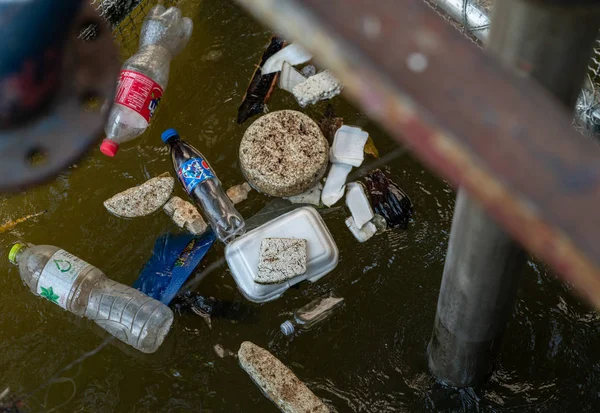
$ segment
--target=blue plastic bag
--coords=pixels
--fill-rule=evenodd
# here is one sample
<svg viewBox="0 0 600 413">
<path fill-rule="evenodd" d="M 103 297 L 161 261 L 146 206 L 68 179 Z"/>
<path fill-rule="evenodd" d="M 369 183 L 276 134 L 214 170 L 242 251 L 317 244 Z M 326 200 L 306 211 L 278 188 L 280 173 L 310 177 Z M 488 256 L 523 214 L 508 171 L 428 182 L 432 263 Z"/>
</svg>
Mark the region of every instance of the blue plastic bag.
<svg viewBox="0 0 600 413">
<path fill-rule="evenodd" d="M 140 275 L 134 284 L 135 288 L 167 305 L 169 304 L 204 257 L 216 238 L 211 230 L 201 236 L 195 236 L 188 234 L 175 234 L 167 233 L 159 237 L 154 246 L 150 260 L 147 262 Z"/>
</svg>

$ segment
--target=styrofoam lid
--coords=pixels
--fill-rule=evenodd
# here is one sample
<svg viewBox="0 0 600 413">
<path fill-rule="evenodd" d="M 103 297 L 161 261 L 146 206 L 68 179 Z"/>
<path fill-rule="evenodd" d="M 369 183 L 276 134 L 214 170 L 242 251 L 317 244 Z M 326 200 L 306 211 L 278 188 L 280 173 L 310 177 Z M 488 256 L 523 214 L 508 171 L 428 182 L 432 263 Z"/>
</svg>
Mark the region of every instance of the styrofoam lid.
<svg viewBox="0 0 600 413">
<path fill-rule="evenodd" d="M 364 157 L 364 147 L 368 139 L 369 134 L 360 128 L 346 125 L 342 125 L 336 132 L 333 144 L 330 151 L 330 161 L 336 163 L 344 163 L 358 167 L 362 164 Z"/>
<path fill-rule="evenodd" d="M 249 232 L 227 245 L 225 252 L 226 260 L 239 289 L 248 300 L 255 302 L 266 302 L 280 297 L 289 287 L 307 279 L 314 282 L 334 269 L 337 265 L 339 257 L 339 252 L 334 240 L 318 212 L 313 207 L 301 207 L 280 216 Z M 254 276 L 258 269 L 259 256 L 261 243 L 264 238 L 298 238 L 307 240 L 307 269 L 305 273 L 280 284 L 266 285 L 254 283 Z"/>
</svg>

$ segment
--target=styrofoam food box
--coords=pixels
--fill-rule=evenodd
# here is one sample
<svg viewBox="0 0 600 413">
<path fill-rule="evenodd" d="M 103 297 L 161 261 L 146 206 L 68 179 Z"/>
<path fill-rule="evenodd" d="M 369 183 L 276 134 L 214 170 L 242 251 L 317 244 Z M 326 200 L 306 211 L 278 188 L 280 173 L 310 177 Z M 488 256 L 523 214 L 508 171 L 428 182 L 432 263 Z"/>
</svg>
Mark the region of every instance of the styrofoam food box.
<svg viewBox="0 0 600 413">
<path fill-rule="evenodd" d="M 316 281 L 334 269 L 337 265 L 339 257 L 339 252 L 334 240 L 319 213 L 313 207 L 301 207 L 276 218 L 251 231 L 227 245 L 225 252 L 226 260 L 239 289 L 248 300 L 261 303 L 273 300 L 281 296 L 289 287 L 307 279 L 311 282 Z M 254 282 L 254 275 L 258 270 L 259 254 L 263 238 L 298 238 L 307 240 L 307 269 L 305 273 L 280 284 L 266 285 L 259 284 Z"/>
</svg>

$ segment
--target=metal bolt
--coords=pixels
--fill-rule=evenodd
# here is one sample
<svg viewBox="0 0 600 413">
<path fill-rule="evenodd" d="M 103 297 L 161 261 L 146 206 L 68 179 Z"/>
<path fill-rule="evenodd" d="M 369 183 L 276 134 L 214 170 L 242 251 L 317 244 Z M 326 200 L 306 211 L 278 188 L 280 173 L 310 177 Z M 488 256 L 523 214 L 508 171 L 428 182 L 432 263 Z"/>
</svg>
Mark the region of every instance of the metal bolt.
<svg viewBox="0 0 600 413">
<path fill-rule="evenodd" d="M 408 68 L 413 72 L 417 73 L 421 73 L 427 68 L 428 64 L 428 58 L 423 54 L 419 52 L 414 52 L 409 55 L 406 61 Z"/>
</svg>

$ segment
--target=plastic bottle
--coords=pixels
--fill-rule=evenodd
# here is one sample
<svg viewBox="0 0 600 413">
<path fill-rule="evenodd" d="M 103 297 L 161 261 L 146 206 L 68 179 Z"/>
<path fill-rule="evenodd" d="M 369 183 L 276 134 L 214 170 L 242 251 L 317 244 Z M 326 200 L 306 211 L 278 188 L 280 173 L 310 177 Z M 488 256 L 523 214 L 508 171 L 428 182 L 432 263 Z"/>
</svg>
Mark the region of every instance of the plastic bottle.
<svg viewBox="0 0 600 413">
<path fill-rule="evenodd" d="M 102 271 L 73 255 L 55 246 L 17 243 L 10 250 L 9 259 L 12 263 L 18 265 L 21 278 L 34 294 L 41 296 L 74 314 L 94 321 L 101 327 L 120 340 L 145 353 L 154 353 L 163 342 L 173 322 L 173 313 L 169 307 L 135 289 L 108 279 Z"/>
<path fill-rule="evenodd" d="M 228 243 L 245 232 L 245 222 L 223 190 L 220 182 L 204 156 L 197 149 L 180 139 L 179 135 L 175 129 L 168 129 L 162 133 L 162 141 L 170 146 L 173 165 L 179 179 L 185 190 L 197 206 L 203 211 L 217 238 L 223 242 Z"/>
<path fill-rule="evenodd" d="M 142 26 L 140 37 L 139 50 L 123 64 L 114 101 L 105 129 L 106 137 L 102 143 L 100 149 L 106 155 L 111 157 L 115 156 L 121 143 L 131 140 L 141 135 L 147 127 L 160 101 L 169 78 L 170 62 L 187 44 L 193 29 L 193 22 L 188 18 L 182 18 L 180 10 L 174 7 L 167 9 L 161 5 L 157 5 L 148 14 Z"/>
<path fill-rule="evenodd" d="M 307 330 L 330 316 L 336 308 L 340 307 L 343 303 L 344 298 L 330 297 L 319 298 L 296 310 L 294 314 L 294 319 L 286 321 L 281 324 L 280 328 L 282 333 L 287 336 L 293 335 L 297 329 Z"/>
</svg>

